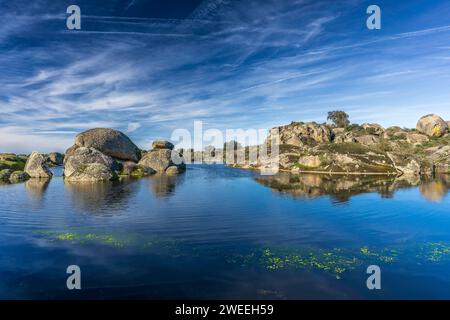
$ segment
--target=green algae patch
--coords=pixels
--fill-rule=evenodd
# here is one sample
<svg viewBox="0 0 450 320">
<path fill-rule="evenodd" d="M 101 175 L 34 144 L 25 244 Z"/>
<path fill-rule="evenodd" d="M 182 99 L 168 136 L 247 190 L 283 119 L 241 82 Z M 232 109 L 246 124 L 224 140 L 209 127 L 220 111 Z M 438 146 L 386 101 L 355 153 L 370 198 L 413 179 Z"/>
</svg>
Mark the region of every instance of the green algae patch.
<svg viewBox="0 0 450 320">
<path fill-rule="evenodd" d="M 333 276 L 337 279 L 341 279 L 343 273 L 349 270 L 352 270 L 361 265 L 361 261 L 354 257 L 350 257 L 342 253 L 340 249 L 325 250 L 321 249 L 309 250 L 295 250 L 281 249 L 265 248 L 258 252 L 252 252 L 246 255 L 236 255 L 226 260 L 230 263 L 237 263 L 244 267 L 254 266 L 263 268 L 272 271 L 286 269 L 299 269 L 320 270 Z"/>
<path fill-rule="evenodd" d="M 51 242 L 56 242 L 69 243 L 72 245 L 81 245 L 85 246 L 92 245 L 98 245 L 121 249 L 125 249 L 130 248 L 141 253 L 145 253 L 169 256 L 175 258 L 185 256 L 193 256 L 197 255 L 196 250 L 183 244 L 176 240 L 156 237 L 149 237 L 138 235 L 122 235 L 106 234 L 92 233 L 62 232 L 39 231 L 34 233 L 35 234 Z"/>
<path fill-rule="evenodd" d="M 70 242 L 74 244 L 97 244 L 110 246 L 117 247 L 125 247 L 131 243 L 129 239 L 122 238 L 109 234 L 102 234 L 86 233 L 88 234 L 69 232 L 64 232 L 62 233 L 41 231 L 36 234 L 46 237 L 50 241 L 55 241 Z"/>
<path fill-rule="evenodd" d="M 233 255 L 227 258 L 227 263 L 236 264 L 242 267 L 255 267 L 273 271 L 288 269 L 300 269 L 320 271 L 330 275 L 339 280 L 343 278 L 344 273 L 372 264 L 390 264 L 395 263 L 398 259 L 398 251 L 394 249 L 385 249 L 377 250 L 366 246 L 356 249 L 345 249 L 335 248 L 331 249 L 309 248 L 298 249 L 274 248 L 264 248 L 253 251 L 245 255 Z"/>
<path fill-rule="evenodd" d="M 423 245 L 419 247 L 419 252 L 416 257 L 421 260 L 425 260 L 427 262 L 439 262 L 450 261 L 450 245 L 445 244 L 441 242 L 430 242 Z"/>
</svg>

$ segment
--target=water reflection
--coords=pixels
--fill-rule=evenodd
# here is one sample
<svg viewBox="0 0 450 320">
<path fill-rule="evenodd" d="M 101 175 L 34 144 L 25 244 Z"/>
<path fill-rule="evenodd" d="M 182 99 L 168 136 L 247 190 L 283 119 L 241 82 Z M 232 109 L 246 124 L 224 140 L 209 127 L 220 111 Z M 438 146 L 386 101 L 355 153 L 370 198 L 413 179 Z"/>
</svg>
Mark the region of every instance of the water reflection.
<svg viewBox="0 0 450 320">
<path fill-rule="evenodd" d="M 165 198 L 173 195 L 177 186 L 184 181 L 184 176 L 168 176 L 164 174 L 157 174 L 146 178 L 138 179 L 128 178 L 124 178 L 119 181 L 108 182 L 85 183 L 65 181 L 64 184 L 66 192 L 69 196 L 74 207 L 97 214 L 111 214 L 114 210 L 124 206 L 128 207 L 132 198 L 134 198 L 141 188 L 148 184 L 148 188 L 152 195 L 159 198 Z M 116 211 L 120 214 L 120 209 Z"/>
<path fill-rule="evenodd" d="M 436 180 L 423 182 L 419 187 L 419 189 L 423 197 L 432 202 L 439 202 L 443 200 L 447 194 L 450 188 L 450 176 L 446 175 L 436 177 Z"/>
<path fill-rule="evenodd" d="M 114 182 L 80 183 L 65 181 L 64 185 L 74 207 L 97 214 L 104 212 L 110 214 L 112 209 L 118 208 L 125 205 L 136 190 L 133 183 L 138 180 L 127 179 L 123 179 L 125 180 Z"/>
<path fill-rule="evenodd" d="M 47 189 L 50 182 L 50 179 L 46 179 L 32 178 L 25 182 L 25 187 L 27 191 L 27 192 L 30 196 L 32 198 L 35 200 L 42 200 L 43 197 Z"/>
<path fill-rule="evenodd" d="M 344 176 L 330 175 L 308 174 L 292 174 L 283 172 L 272 176 L 260 176 L 255 178 L 257 182 L 272 189 L 277 192 L 288 194 L 296 198 L 316 198 L 321 196 L 328 195 L 337 202 L 347 202 L 352 196 L 364 193 L 377 193 L 386 198 L 392 198 L 397 189 L 413 187 L 419 185 L 419 189 L 424 198 L 432 202 L 440 201 L 445 197 L 450 188 L 450 176 L 441 176 L 434 179 L 421 181 L 418 177 L 369 176 Z"/>
<path fill-rule="evenodd" d="M 155 174 L 148 179 L 149 183 L 149 188 L 156 198 L 164 198 L 172 196 L 175 192 L 176 186 L 184 182 L 184 175 L 173 176 L 169 176 L 165 174 Z"/>
</svg>

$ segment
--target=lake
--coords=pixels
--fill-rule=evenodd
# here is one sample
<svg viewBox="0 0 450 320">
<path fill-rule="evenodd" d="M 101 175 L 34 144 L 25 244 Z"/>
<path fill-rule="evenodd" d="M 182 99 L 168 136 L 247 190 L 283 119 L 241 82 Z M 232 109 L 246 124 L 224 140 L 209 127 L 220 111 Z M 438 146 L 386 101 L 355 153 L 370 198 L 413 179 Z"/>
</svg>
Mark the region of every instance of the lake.
<svg viewBox="0 0 450 320">
<path fill-rule="evenodd" d="M 90 184 L 70 184 L 63 181 L 60 168 L 54 168 L 55 176 L 52 180 L 30 180 L 24 184 L 0 185 L 0 299 L 6 299 L 230 299 L 450 299 L 450 175 L 427 181 L 417 181 L 387 177 L 354 177 L 281 174 L 274 176 L 260 176 L 255 172 L 215 165 L 191 165 L 185 174 L 171 177 L 157 175 L 137 180 Z M 66 285 L 66 267 L 77 264 L 81 269 L 82 290 L 67 290 Z M 368 290 L 366 284 L 368 265 L 378 265 L 381 270 L 382 290 Z"/>
</svg>

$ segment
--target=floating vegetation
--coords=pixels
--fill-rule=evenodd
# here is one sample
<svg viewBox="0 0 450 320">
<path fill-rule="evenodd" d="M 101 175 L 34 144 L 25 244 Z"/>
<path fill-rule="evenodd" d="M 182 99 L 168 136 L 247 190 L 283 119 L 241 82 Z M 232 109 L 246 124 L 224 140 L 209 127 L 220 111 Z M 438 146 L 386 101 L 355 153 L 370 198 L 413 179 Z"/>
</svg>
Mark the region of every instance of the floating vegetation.
<svg viewBox="0 0 450 320">
<path fill-rule="evenodd" d="M 329 249 L 312 248 L 304 249 L 263 248 L 244 255 L 233 255 L 227 259 L 228 263 L 240 265 L 242 267 L 257 267 L 272 271 L 287 269 L 301 269 L 322 271 L 333 276 L 337 279 L 342 279 L 344 273 L 360 267 L 364 267 L 373 264 L 393 264 L 399 260 L 400 254 L 402 259 L 414 259 L 413 263 L 420 264 L 423 259 L 429 262 L 438 262 L 443 261 L 446 257 L 450 262 L 450 246 L 438 244 L 429 243 L 422 247 L 422 260 L 409 254 L 411 249 L 416 252 L 417 248 L 400 248 L 393 249 L 387 248 L 382 249 L 370 248 L 366 246 L 356 249 L 341 249 L 337 248 Z"/>
<path fill-rule="evenodd" d="M 450 245 L 447 245 L 441 242 L 430 242 L 423 245 L 419 247 L 419 253 L 416 258 L 423 259 L 428 262 L 435 262 L 450 261 Z"/>
<path fill-rule="evenodd" d="M 292 269 L 303 269 L 323 272 L 341 280 L 345 273 L 360 268 L 366 267 L 372 264 L 394 264 L 399 261 L 420 265 L 433 263 L 450 262 L 450 245 L 442 242 L 428 242 L 418 246 L 414 245 L 398 246 L 394 248 L 378 248 L 366 246 L 355 248 L 334 248 L 326 249 L 314 247 L 292 248 L 266 246 L 248 250 L 244 253 L 237 254 L 232 252 L 215 251 L 210 248 L 202 248 L 182 243 L 176 240 L 157 237 L 149 237 L 138 235 L 124 236 L 109 234 L 66 232 L 49 232 L 41 231 L 37 234 L 52 242 L 65 242 L 78 245 L 101 245 L 119 249 L 124 248 L 133 248 L 147 254 L 165 255 L 172 258 L 189 257 L 199 259 L 214 258 L 225 259 L 228 264 L 236 265 L 243 268 L 260 268 L 273 272 Z"/>
<path fill-rule="evenodd" d="M 102 234 L 86 233 L 88 234 L 69 232 L 60 233 L 54 232 L 43 232 L 41 231 L 36 233 L 36 234 L 47 237 L 51 241 L 64 241 L 79 244 L 98 244 L 116 247 L 124 247 L 132 244 L 130 239 L 126 239 L 120 238 L 116 236 L 108 234 Z"/>
<path fill-rule="evenodd" d="M 109 234 L 83 233 L 69 232 L 56 232 L 40 231 L 34 233 L 39 236 L 43 237 L 52 242 L 68 242 L 72 244 L 83 245 L 102 245 L 117 248 L 132 248 L 141 250 L 150 251 L 155 254 L 166 254 L 174 257 L 178 257 L 186 254 L 186 250 L 179 241 L 171 239 L 165 239 L 156 237 L 132 236 L 124 236 Z"/>
<path fill-rule="evenodd" d="M 265 248 L 258 252 L 253 252 L 246 255 L 235 255 L 227 260 L 230 263 L 237 263 L 244 267 L 256 266 L 272 271 L 276 270 L 298 268 L 304 269 L 319 270 L 323 271 L 332 275 L 338 279 L 341 279 L 341 276 L 345 271 L 354 269 L 362 263 L 356 257 L 350 257 L 342 253 L 340 249 L 325 250 L 321 249 L 306 251 L 282 249 L 281 250 Z"/>
</svg>

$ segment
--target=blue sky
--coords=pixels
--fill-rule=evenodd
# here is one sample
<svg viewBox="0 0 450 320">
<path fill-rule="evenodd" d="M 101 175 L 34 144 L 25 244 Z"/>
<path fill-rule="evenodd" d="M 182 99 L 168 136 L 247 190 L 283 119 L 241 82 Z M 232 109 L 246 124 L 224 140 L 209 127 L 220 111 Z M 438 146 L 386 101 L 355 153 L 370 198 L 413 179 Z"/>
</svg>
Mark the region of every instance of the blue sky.
<svg viewBox="0 0 450 320">
<path fill-rule="evenodd" d="M 149 148 L 153 139 L 170 137 L 173 130 L 179 128 L 192 129 L 194 120 L 203 120 L 205 129 L 269 128 L 294 121 L 325 121 L 327 111 L 337 109 L 346 110 L 354 123 L 377 122 L 385 126 L 396 125 L 414 127 L 418 117 L 428 113 L 436 113 L 450 121 L 450 1 L 400 1 L 238 0 L 171 1 L 167 0 L 68 0 L 0 1 L 0 152 L 63 151 L 72 144 L 76 133 L 95 127 L 110 127 L 125 131 L 141 148 Z M 80 5 L 82 13 L 82 31 L 66 30 L 66 8 L 72 4 Z M 366 8 L 373 3 L 382 8 L 382 30 L 366 29 Z"/>
</svg>

